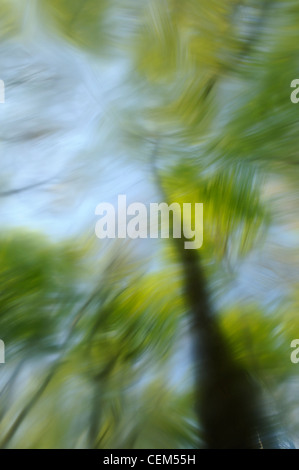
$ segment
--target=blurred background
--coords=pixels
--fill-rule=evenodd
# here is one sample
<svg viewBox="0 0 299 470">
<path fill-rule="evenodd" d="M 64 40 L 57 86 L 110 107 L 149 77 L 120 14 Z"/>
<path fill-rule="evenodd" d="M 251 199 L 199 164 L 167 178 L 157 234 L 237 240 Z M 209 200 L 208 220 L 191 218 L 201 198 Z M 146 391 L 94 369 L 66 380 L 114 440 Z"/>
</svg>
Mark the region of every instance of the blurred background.
<svg viewBox="0 0 299 470">
<path fill-rule="evenodd" d="M 299 5 L 297 0 L 98 0 L 0 0 L 0 78 L 5 84 L 5 103 L 0 105 L 0 338 L 5 342 L 5 364 L 0 364 L 0 448 L 137 448 L 160 449 L 191 448 L 290 448 L 299 446 L 299 365 L 291 363 L 291 341 L 299 336 L 299 272 L 298 107 L 290 101 L 291 81 L 299 77 Z M 185 250 L 181 239 L 98 240 L 95 235 L 95 206 L 106 201 L 116 205 L 118 194 L 126 194 L 128 202 L 204 203 L 204 244 L 199 250 Z"/>
</svg>

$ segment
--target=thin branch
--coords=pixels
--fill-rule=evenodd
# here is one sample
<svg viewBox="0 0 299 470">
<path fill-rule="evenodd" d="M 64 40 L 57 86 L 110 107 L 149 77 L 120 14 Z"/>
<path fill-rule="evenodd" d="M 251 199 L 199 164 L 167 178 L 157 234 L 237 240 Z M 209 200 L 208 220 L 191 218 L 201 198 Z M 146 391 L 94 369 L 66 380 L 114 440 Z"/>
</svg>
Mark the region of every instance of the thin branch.
<svg viewBox="0 0 299 470">
<path fill-rule="evenodd" d="M 12 196 L 20 193 L 29 191 L 38 187 L 40 187 L 45 185 L 52 181 L 53 181 L 54 178 L 51 178 L 37 183 L 35 183 L 25 186 L 22 187 L 9 190 L 0 192 L 0 198 L 2 198 Z"/>
</svg>

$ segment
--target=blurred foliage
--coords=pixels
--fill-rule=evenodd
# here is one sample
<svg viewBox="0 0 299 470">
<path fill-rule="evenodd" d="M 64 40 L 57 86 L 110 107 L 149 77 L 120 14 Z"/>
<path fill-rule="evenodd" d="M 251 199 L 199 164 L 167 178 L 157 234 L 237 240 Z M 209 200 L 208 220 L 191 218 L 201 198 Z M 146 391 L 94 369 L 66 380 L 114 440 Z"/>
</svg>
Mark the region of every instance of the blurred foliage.
<svg viewBox="0 0 299 470">
<path fill-rule="evenodd" d="M 0 328 L 5 334 L 5 339 L 8 344 L 12 344 L 19 354 L 24 349 L 27 353 L 31 350 L 40 352 L 44 349 L 51 351 L 52 343 L 58 341 L 57 332 L 65 319 L 64 315 L 66 309 L 70 312 L 77 297 L 75 283 L 78 276 L 80 254 L 71 248 L 70 244 L 65 244 L 58 248 L 37 235 L 19 231 L 17 239 L 13 235 L 2 237 L 0 244 L 1 272 L 0 271 L 1 285 Z"/>
<path fill-rule="evenodd" d="M 103 44 L 104 35 L 103 30 L 103 22 L 108 3 L 107 0 L 45 0 L 42 6 L 47 8 L 47 17 L 50 17 L 58 27 L 60 32 L 69 40 L 71 40 L 74 44 L 99 53 Z"/>
<path fill-rule="evenodd" d="M 15 14 L 13 6 L 11 1 L 7 0 L 2 0 L 0 4 L 0 25 L 1 31 L 0 36 L 1 40 L 2 40 L 9 36 L 13 35 L 17 33 L 20 26 L 18 19 Z"/>
<path fill-rule="evenodd" d="M 27 414 L 27 409 L 43 407 L 43 415 L 49 417 L 40 425 L 51 425 L 52 415 L 51 410 L 55 403 L 55 426 L 59 427 L 61 433 L 54 432 L 50 441 L 48 432 L 44 441 L 40 440 L 39 446 L 126 446 L 135 434 L 139 438 L 143 421 L 135 423 L 134 394 L 142 396 L 146 381 L 155 382 L 155 374 L 150 378 L 156 368 L 165 368 L 166 378 L 169 355 L 176 336 L 178 322 L 182 321 L 183 304 L 179 285 L 168 283 L 169 273 L 143 274 L 139 266 L 137 276 L 125 259 L 121 270 L 123 252 L 114 251 L 116 265 L 112 258 L 102 272 L 94 273 L 86 265 L 89 251 L 77 248 L 75 243 L 65 242 L 61 245 L 53 243 L 36 234 L 17 232 L 1 240 L 1 281 L 0 312 L 2 337 L 7 345 L 7 378 L 2 381 L 1 402 L 2 414 L 2 446 L 8 445 Z M 17 418 L 14 417 L 20 405 L 18 400 L 9 405 L 12 392 L 16 393 L 21 401 L 28 402 Z M 67 426 L 72 429 L 72 419 L 78 419 L 74 434 L 63 433 Z M 166 428 L 171 425 L 162 420 L 166 439 L 170 439 L 168 446 L 173 445 Z M 72 415 L 82 402 L 81 393 L 85 404 L 77 417 Z M 132 429 L 124 434 L 120 431 L 128 420 Z M 26 434 L 26 447 L 34 444 L 34 434 L 30 438 Z M 170 393 L 164 383 L 165 392 L 160 392 L 163 407 L 164 394 Z M 70 410 L 59 413 L 58 408 L 67 406 Z M 19 389 L 22 380 L 29 384 Z M 84 287 L 89 277 L 88 290 Z M 182 412 L 181 421 L 187 419 Z M 72 388 L 79 389 L 72 395 Z M 181 432 L 187 432 L 188 424 Z M 182 400 L 180 393 L 175 399 Z M 89 412 L 92 417 L 89 424 Z M 70 414 L 67 419 L 65 412 Z"/>
</svg>

